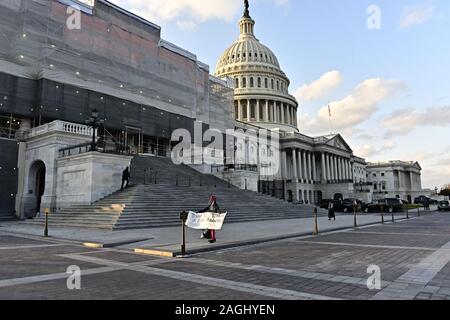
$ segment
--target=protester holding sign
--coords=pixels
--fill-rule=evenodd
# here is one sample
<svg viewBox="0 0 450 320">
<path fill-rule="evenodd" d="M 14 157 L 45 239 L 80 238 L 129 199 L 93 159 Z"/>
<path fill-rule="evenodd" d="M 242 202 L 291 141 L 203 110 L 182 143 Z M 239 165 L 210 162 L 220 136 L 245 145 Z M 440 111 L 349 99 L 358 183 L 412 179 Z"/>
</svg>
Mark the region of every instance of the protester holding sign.
<svg viewBox="0 0 450 320">
<path fill-rule="evenodd" d="M 218 204 L 217 203 L 217 197 L 213 195 L 211 195 L 209 199 L 209 203 L 207 207 L 199 212 L 200 213 L 220 213 L 220 209 Z M 212 230 L 210 229 L 205 233 L 208 235 L 210 234 L 209 241 L 211 243 L 215 243 L 216 241 L 216 230 Z"/>
</svg>

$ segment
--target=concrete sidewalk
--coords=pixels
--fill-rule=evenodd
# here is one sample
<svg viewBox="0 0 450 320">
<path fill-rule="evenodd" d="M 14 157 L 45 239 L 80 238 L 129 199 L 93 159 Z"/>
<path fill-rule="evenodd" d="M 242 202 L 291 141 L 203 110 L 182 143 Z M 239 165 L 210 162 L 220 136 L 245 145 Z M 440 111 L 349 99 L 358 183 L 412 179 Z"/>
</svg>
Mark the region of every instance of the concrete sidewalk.
<svg viewBox="0 0 450 320">
<path fill-rule="evenodd" d="M 58 228 L 49 226 L 49 233 L 52 239 L 65 240 L 94 247 L 115 247 L 130 250 L 134 250 L 138 253 L 171 256 L 179 256 L 181 249 L 181 222 L 179 227 L 145 229 L 113 231 L 73 228 Z M 229 224 L 224 225 L 223 229 L 217 233 L 218 242 L 211 245 L 208 241 L 200 239 L 200 231 L 186 228 L 186 236 L 188 253 L 194 253 L 217 250 L 233 247 L 266 242 L 308 235 L 312 234 L 314 221 L 312 217 L 303 219 L 264 221 Z M 43 227 L 20 222 L 5 222 L 0 224 L 0 232 L 37 236 L 43 236 Z M 338 215 L 336 221 L 329 221 L 325 216 L 318 219 L 320 232 L 340 230 L 353 227 L 353 215 Z M 382 222 L 379 214 L 359 214 L 357 218 L 359 227 Z M 396 219 L 404 219 L 406 215 L 402 213 L 396 214 Z M 390 217 L 386 216 L 386 221 L 389 222 Z"/>
</svg>

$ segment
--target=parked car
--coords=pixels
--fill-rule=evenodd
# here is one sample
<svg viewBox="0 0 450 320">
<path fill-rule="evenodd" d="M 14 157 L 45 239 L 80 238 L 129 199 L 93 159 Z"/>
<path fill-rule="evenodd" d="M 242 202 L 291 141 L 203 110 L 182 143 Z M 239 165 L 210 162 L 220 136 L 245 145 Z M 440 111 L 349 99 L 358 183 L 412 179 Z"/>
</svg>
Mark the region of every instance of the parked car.
<svg viewBox="0 0 450 320">
<path fill-rule="evenodd" d="M 330 201 L 331 202 L 333 202 L 334 204 L 335 200 L 329 199 L 323 199 L 322 201 L 321 199 L 320 208 L 324 209 L 328 209 Z"/>
<path fill-rule="evenodd" d="M 404 209 L 404 205 L 403 201 L 397 198 L 389 198 L 385 199 L 381 199 L 373 203 L 369 204 L 363 204 L 362 207 L 362 211 L 366 213 L 373 212 L 381 212 L 383 209 L 383 212 L 389 213 L 402 211 Z"/>
<path fill-rule="evenodd" d="M 335 205 L 335 211 L 340 212 L 348 213 L 349 212 L 353 212 L 354 209 L 353 208 L 355 201 L 358 207 L 358 208 L 362 205 L 362 201 L 361 201 L 357 199 L 344 199 L 344 200 Z"/>
<path fill-rule="evenodd" d="M 448 201 L 440 201 L 438 204 L 438 211 L 450 211 L 450 202 Z"/>
<path fill-rule="evenodd" d="M 414 204 L 426 205 L 424 204 L 427 202 L 427 200 L 430 205 L 438 205 L 438 201 L 425 196 L 421 196 L 416 198 L 415 197 Z"/>
</svg>

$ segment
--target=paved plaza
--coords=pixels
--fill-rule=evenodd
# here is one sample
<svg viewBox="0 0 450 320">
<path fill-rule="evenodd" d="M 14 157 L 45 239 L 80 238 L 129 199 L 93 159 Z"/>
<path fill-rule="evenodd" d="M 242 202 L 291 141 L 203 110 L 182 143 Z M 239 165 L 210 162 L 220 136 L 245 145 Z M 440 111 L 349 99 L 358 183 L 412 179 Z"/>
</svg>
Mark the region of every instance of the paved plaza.
<svg viewBox="0 0 450 320">
<path fill-rule="evenodd" d="M 316 237 L 305 236 L 190 255 L 186 258 L 169 258 L 135 254 L 130 244 L 113 248 L 95 249 L 53 238 L 45 239 L 35 235 L 15 234 L 0 226 L 0 299 L 122 299 L 185 300 L 323 300 L 344 299 L 348 300 L 439 299 L 450 299 L 450 214 L 427 213 L 421 216 L 392 223 L 365 226 L 324 233 Z M 371 290 L 367 287 L 368 269 L 373 264 L 381 269 L 381 290 Z M 81 289 L 69 290 L 67 284 L 70 275 L 66 273 L 68 266 L 78 266 L 81 270 Z"/>
</svg>

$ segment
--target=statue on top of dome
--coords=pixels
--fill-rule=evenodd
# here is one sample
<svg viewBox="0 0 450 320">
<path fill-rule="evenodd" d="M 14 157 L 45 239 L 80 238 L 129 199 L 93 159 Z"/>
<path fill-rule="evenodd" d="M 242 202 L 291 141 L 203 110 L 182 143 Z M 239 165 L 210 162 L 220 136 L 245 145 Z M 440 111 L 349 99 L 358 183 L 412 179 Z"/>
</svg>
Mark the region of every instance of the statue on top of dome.
<svg viewBox="0 0 450 320">
<path fill-rule="evenodd" d="M 244 13 L 244 17 L 246 18 L 250 18 L 249 7 L 249 2 L 248 0 L 244 0 L 245 9 Z"/>
</svg>

